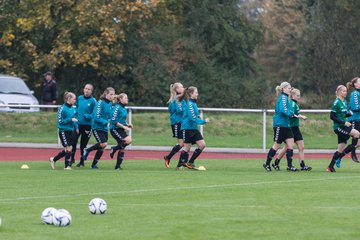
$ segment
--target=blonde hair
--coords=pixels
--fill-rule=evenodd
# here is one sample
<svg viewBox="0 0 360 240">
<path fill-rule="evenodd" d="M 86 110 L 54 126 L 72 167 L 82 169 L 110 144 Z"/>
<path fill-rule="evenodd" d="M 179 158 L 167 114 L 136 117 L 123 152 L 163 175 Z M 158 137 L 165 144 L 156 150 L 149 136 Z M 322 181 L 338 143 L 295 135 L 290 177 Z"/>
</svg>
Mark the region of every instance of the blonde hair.
<svg viewBox="0 0 360 240">
<path fill-rule="evenodd" d="M 115 95 L 113 101 L 114 104 L 119 103 L 120 103 L 121 99 L 126 96 L 128 95 L 125 93 L 120 93 L 119 95 Z"/>
<path fill-rule="evenodd" d="M 356 77 L 351 80 L 351 81 L 346 83 L 346 86 L 348 90 L 350 90 L 355 88 L 355 84 L 360 78 L 358 77 Z"/>
<path fill-rule="evenodd" d="M 337 97 L 339 97 L 339 94 L 342 89 L 343 88 L 347 88 L 343 85 L 339 85 L 336 89 L 336 93 L 335 91 Z"/>
<path fill-rule="evenodd" d="M 277 95 L 280 95 L 285 87 L 290 86 L 291 86 L 290 83 L 286 82 L 282 82 L 279 86 L 276 86 L 275 90 Z"/>
<path fill-rule="evenodd" d="M 65 92 L 64 95 L 64 100 L 65 104 L 70 98 L 76 98 L 76 95 L 74 93 L 70 92 Z"/>
<path fill-rule="evenodd" d="M 290 98 L 293 99 L 293 94 L 294 96 L 297 92 L 298 93 L 300 94 L 300 90 L 295 88 L 293 88 L 290 93 Z"/>
<path fill-rule="evenodd" d="M 108 93 L 112 91 L 115 93 L 115 89 L 111 87 L 108 87 L 108 89 L 107 87 L 101 95 L 100 98 L 101 99 L 105 98 Z"/>
<path fill-rule="evenodd" d="M 168 101 L 167 100 L 167 104 L 171 103 L 173 100 L 173 98 L 174 100 L 177 94 L 178 96 L 178 93 L 176 91 L 177 88 L 183 85 L 179 82 L 177 82 L 175 83 L 170 85 L 170 97 Z"/>
</svg>

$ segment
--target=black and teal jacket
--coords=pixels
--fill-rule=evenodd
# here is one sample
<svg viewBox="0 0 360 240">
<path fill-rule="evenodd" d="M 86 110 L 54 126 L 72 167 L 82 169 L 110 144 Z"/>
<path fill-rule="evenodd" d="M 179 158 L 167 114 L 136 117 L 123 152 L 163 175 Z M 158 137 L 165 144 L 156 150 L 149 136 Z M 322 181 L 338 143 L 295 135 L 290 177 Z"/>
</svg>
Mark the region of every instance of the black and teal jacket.
<svg viewBox="0 0 360 240">
<path fill-rule="evenodd" d="M 124 105 L 118 103 L 113 106 L 111 113 L 110 125 L 110 129 L 116 129 L 121 128 L 115 124 L 119 123 L 125 126 L 126 126 L 127 111 Z"/>
<path fill-rule="evenodd" d="M 179 102 L 176 97 L 175 100 L 174 98 L 170 104 L 169 103 L 168 110 L 170 114 L 170 121 L 171 125 L 177 124 L 177 123 L 181 122 L 181 121 L 183 117 L 183 106 L 185 105 L 185 101 L 183 100 L 180 102 Z"/>
<path fill-rule="evenodd" d="M 350 121 L 360 121 L 360 89 L 356 89 L 351 93 L 349 101 L 349 107 L 348 105 L 349 110 L 351 110 L 353 114 L 347 119 Z"/>
<path fill-rule="evenodd" d="M 57 126 L 60 132 L 61 131 L 72 131 L 78 128 L 78 127 L 77 123 L 72 121 L 72 118 L 74 118 L 76 113 L 76 108 L 66 103 L 59 108 L 57 115 Z"/>
<path fill-rule="evenodd" d="M 191 99 L 190 98 L 187 102 L 186 100 L 183 109 L 183 117 L 181 123 L 181 130 L 194 130 L 198 129 L 198 124 L 202 125 L 206 123 L 205 120 L 199 118 L 199 113 L 196 101 Z"/>
<path fill-rule="evenodd" d="M 284 93 L 281 93 L 278 98 L 276 104 L 275 110 L 275 114 L 273 118 L 273 126 L 276 127 L 290 127 L 290 117 L 294 114 L 292 110 L 291 109 L 288 97 L 288 95 Z"/>
<path fill-rule="evenodd" d="M 92 125 L 92 115 L 96 102 L 95 98 L 91 96 L 87 97 L 86 97 L 83 95 L 82 95 L 77 98 L 76 106 L 77 110 L 77 114 L 78 124 L 81 125 Z"/>
<path fill-rule="evenodd" d="M 104 98 L 105 99 L 100 99 L 95 105 L 95 107 L 92 116 L 93 116 L 92 125 L 92 129 L 97 130 L 99 130 L 107 132 L 108 130 L 108 124 L 110 117 L 112 105 L 112 102 Z"/>
</svg>

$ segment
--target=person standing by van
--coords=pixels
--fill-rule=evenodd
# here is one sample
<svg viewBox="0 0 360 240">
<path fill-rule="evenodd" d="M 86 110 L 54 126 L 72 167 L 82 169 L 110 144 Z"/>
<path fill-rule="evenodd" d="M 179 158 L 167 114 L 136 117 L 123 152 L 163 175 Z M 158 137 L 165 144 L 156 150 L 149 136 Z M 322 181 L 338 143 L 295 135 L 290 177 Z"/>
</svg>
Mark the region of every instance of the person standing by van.
<svg viewBox="0 0 360 240">
<path fill-rule="evenodd" d="M 44 81 L 41 86 L 41 96 L 42 104 L 45 105 L 54 105 L 56 104 L 57 92 L 57 85 L 52 72 L 49 71 L 43 74 L 44 80 Z M 46 108 L 45 112 L 46 111 L 53 111 L 52 108 Z"/>
</svg>

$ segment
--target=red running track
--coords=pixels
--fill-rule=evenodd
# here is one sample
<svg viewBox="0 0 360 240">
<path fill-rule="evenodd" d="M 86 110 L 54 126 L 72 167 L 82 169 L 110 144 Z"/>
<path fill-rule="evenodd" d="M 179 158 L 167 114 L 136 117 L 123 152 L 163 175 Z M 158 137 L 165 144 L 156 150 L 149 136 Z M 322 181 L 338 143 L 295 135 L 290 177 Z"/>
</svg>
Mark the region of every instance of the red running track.
<svg viewBox="0 0 360 240">
<path fill-rule="evenodd" d="M 0 161 L 48 161 L 49 157 L 55 156 L 61 149 L 27 148 L 0 148 Z M 200 159 L 265 159 L 267 154 L 265 153 L 227 153 L 209 152 L 205 152 L 201 154 Z M 159 151 L 149 151 L 129 150 L 125 152 L 125 158 L 129 160 L 162 160 L 164 155 L 165 155 L 169 152 Z M 325 158 L 331 158 L 332 154 L 322 153 L 308 153 L 305 158 Z M 109 154 L 109 150 L 105 150 L 102 159 L 106 160 L 110 160 Z M 89 154 L 89 159 L 93 159 L 93 152 Z M 77 151 L 76 159 L 79 159 L 79 151 Z M 299 157 L 295 154 L 294 158 Z M 178 154 L 174 157 L 177 158 Z"/>
</svg>

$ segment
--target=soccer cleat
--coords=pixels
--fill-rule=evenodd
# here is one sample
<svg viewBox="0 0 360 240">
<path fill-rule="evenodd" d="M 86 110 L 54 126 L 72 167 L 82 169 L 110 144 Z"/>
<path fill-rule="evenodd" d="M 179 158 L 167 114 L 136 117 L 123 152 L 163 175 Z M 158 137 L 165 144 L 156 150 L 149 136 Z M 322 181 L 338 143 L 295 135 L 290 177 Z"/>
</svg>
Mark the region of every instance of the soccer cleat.
<svg viewBox="0 0 360 240">
<path fill-rule="evenodd" d="M 98 169 L 97 165 L 93 165 L 89 168 L 94 169 Z"/>
<path fill-rule="evenodd" d="M 65 170 L 72 170 L 71 166 L 68 166 L 63 169 Z"/>
<path fill-rule="evenodd" d="M 118 171 L 122 170 L 122 168 L 120 167 L 115 167 L 115 170 Z"/>
<path fill-rule="evenodd" d="M 183 167 L 185 167 L 189 169 L 195 169 L 195 167 L 194 163 L 187 163 L 183 164 Z"/>
<path fill-rule="evenodd" d="M 52 169 L 55 170 L 55 162 L 53 157 L 52 156 L 49 160 L 50 164 Z"/>
<path fill-rule="evenodd" d="M 312 169 L 312 167 L 308 166 L 303 166 L 305 167 L 301 167 L 301 171 L 311 171 Z"/>
<path fill-rule="evenodd" d="M 176 170 L 180 170 L 179 171 L 183 170 L 184 167 L 183 166 L 180 166 L 176 167 Z"/>
<path fill-rule="evenodd" d="M 359 163 L 360 163 L 357 157 L 356 153 L 351 152 L 353 153 L 351 153 L 351 158 L 354 162 Z"/>
<path fill-rule="evenodd" d="M 271 168 L 270 165 L 266 165 L 266 163 L 263 164 L 264 169 L 268 172 L 271 172 Z"/>
<path fill-rule="evenodd" d="M 334 173 L 332 172 L 336 172 L 334 168 L 328 167 L 327 167 L 326 171 L 329 172 Z"/>
<path fill-rule="evenodd" d="M 273 163 L 272 166 L 276 171 L 280 171 L 280 168 L 278 164 Z"/>
<path fill-rule="evenodd" d="M 113 147 L 111 147 L 110 152 L 110 157 L 113 158 L 115 153 L 115 151 Z"/>
<path fill-rule="evenodd" d="M 84 167 L 84 163 L 81 163 L 81 162 L 77 164 L 76 167 Z"/>
<path fill-rule="evenodd" d="M 167 158 L 167 156 L 162 157 L 164 158 L 165 167 L 168 168 L 169 168 L 170 161 L 171 160 Z"/>
<path fill-rule="evenodd" d="M 335 164 L 337 168 L 340 168 L 341 166 L 341 158 L 340 158 L 336 160 Z"/>
<path fill-rule="evenodd" d="M 84 148 L 82 158 L 84 159 L 82 160 L 87 160 L 87 158 L 89 154 L 89 151 L 88 153 L 87 148 Z"/>
<path fill-rule="evenodd" d="M 287 169 L 287 171 L 295 172 L 299 170 L 293 166 L 288 166 Z"/>
</svg>

